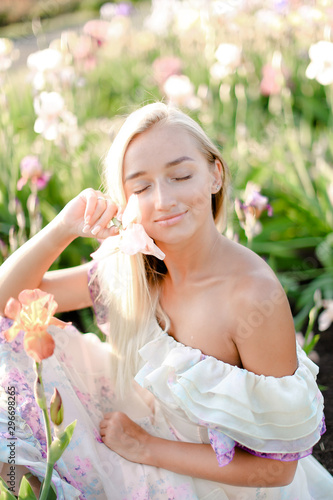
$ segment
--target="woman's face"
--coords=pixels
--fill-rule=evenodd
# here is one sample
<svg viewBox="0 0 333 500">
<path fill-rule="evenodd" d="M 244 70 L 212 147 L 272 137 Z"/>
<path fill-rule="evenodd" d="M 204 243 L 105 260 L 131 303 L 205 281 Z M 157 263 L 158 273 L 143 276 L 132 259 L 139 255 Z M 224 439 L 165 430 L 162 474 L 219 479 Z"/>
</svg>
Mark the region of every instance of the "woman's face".
<svg viewBox="0 0 333 500">
<path fill-rule="evenodd" d="M 157 124 L 145 132 L 137 136 L 130 144 L 125 154 L 123 179 L 126 198 L 134 193 L 138 195 L 139 204 L 142 217 L 142 223 L 148 235 L 158 242 L 173 244 L 192 236 L 203 227 L 203 224 L 212 223 L 213 219 L 211 208 L 211 195 L 214 191 L 214 181 L 221 183 L 221 165 L 219 161 L 215 161 L 215 167 L 209 166 L 207 161 L 198 150 L 195 139 L 179 126 Z"/>
</svg>

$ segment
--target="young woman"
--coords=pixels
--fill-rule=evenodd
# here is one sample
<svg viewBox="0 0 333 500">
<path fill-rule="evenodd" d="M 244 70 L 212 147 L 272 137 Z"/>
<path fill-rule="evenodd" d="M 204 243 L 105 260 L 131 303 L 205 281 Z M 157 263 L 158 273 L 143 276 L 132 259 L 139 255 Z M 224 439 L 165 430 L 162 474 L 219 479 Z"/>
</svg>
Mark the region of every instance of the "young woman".
<svg viewBox="0 0 333 500">
<path fill-rule="evenodd" d="M 112 145 L 106 160 L 106 193 L 87 189 L 74 198 L 50 224 L 8 258 L 0 269 L 0 308 L 3 313 L 7 299 L 18 296 L 20 290 L 38 288 L 54 295 L 60 313 L 94 305 L 99 326 L 109 335 L 111 344 L 101 342 L 92 334 L 82 335 L 73 328 L 49 327 L 56 343 L 55 355 L 43 362 L 45 385 L 49 393 L 57 386 L 64 403 L 66 424 L 78 419 L 73 440 L 56 467 L 53 478 L 59 498 L 166 500 L 170 499 L 267 500 L 327 500 L 333 490 L 333 479 L 309 454 L 324 431 L 323 400 L 315 382 L 318 369 L 296 345 L 292 316 L 284 291 L 269 266 L 253 252 L 221 235 L 224 221 L 228 176 L 227 168 L 219 152 L 196 122 L 178 110 L 157 102 L 144 107 L 129 116 Z M 0 351 L 2 387 L 15 386 L 18 397 L 17 463 L 41 479 L 45 470 L 45 442 L 38 410 L 32 398 L 33 374 L 31 361 L 22 350 L 22 337 L 10 345 L 1 338 Z M 151 255 L 117 253 L 73 269 L 48 271 L 52 263 L 76 237 L 116 238 L 117 229 L 109 223 L 134 193 L 137 198 L 143 227 L 166 257 L 163 261 Z M 6 437 L 6 395 L 3 390 L 0 419 L 0 432 Z M 6 442 L 3 438 L 0 445 L 0 461 L 7 465 Z M 2 330 L 10 324 L 4 317 Z"/>
</svg>

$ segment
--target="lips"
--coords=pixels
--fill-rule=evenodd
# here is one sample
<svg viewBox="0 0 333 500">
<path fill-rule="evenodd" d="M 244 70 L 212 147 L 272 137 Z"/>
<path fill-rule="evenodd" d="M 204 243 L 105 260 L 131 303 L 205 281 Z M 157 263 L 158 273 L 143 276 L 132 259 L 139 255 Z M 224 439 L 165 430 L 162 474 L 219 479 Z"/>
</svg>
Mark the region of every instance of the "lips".
<svg viewBox="0 0 333 500">
<path fill-rule="evenodd" d="M 165 226 L 167 226 L 175 224 L 178 222 L 186 215 L 187 211 L 183 212 L 181 212 L 179 213 L 166 215 L 154 221 L 160 225 Z"/>
<path fill-rule="evenodd" d="M 181 213 L 171 214 L 167 215 L 162 217 L 158 219 L 157 218 L 155 222 L 166 221 L 184 214 L 186 212 L 179 212 Z"/>
</svg>

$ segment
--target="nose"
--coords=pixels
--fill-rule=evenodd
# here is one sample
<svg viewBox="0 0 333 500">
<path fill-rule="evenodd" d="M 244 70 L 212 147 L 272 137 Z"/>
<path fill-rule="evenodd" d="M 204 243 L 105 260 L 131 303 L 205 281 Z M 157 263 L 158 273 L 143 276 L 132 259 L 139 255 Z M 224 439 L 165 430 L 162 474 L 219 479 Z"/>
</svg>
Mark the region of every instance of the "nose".
<svg viewBox="0 0 333 500">
<path fill-rule="evenodd" d="M 167 182 L 163 181 L 158 181 L 160 182 L 156 182 L 154 192 L 154 202 L 155 210 L 163 212 L 167 212 L 171 208 L 176 205 L 176 201 L 174 197 L 172 192 L 172 188 Z"/>
</svg>

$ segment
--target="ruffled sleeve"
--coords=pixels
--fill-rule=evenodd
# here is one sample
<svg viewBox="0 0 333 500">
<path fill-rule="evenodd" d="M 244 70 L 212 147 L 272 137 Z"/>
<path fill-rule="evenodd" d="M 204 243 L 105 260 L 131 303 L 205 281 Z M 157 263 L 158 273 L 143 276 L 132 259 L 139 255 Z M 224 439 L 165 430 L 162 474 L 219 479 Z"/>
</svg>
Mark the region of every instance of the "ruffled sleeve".
<svg viewBox="0 0 333 500">
<path fill-rule="evenodd" d="M 316 384 L 318 368 L 297 345 L 298 367 L 294 375 L 277 378 L 270 376 L 257 375 L 244 369 L 227 364 L 210 356 L 204 356 L 201 351 L 181 344 L 167 334 L 162 333 L 158 338 L 147 344 L 139 351 L 145 363 L 135 378 L 138 383 L 152 392 L 159 400 L 170 408 L 179 409 L 194 423 L 208 428 L 210 442 L 217 456 L 220 465 L 224 465 L 232 459 L 235 446 L 239 446 L 255 454 L 283 460 L 294 460 L 311 453 L 311 449 L 325 430 L 323 415 L 323 398 Z"/>
</svg>

